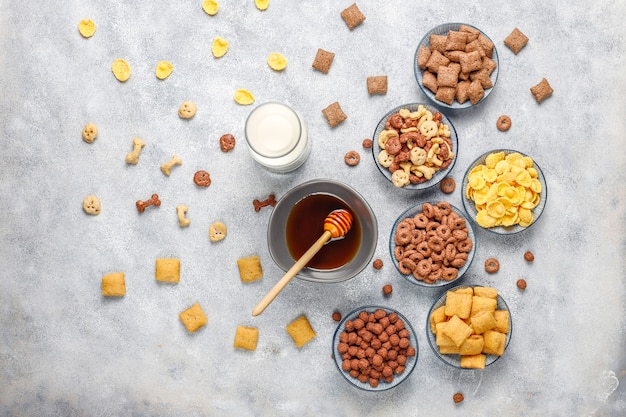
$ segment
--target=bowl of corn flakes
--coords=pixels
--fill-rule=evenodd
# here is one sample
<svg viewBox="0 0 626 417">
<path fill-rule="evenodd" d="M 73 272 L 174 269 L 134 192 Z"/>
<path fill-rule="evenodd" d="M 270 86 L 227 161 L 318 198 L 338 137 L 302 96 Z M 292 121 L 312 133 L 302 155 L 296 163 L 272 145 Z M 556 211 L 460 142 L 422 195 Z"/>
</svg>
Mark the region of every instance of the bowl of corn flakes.
<svg viewBox="0 0 626 417">
<path fill-rule="evenodd" d="M 480 156 L 470 165 L 465 174 L 462 182 L 463 198 L 463 204 L 469 218 L 482 228 L 498 234 L 512 234 L 520 232 L 535 224 L 544 210 L 547 198 L 547 186 L 543 172 L 533 158 L 518 151 L 506 149 L 499 149 L 490 151 Z"/>
<path fill-rule="evenodd" d="M 377 124 L 373 136 L 372 153 L 375 163 L 381 174 L 397 188 L 412 190 L 420 190 L 429 188 L 438 184 L 447 176 L 454 166 L 458 147 L 458 139 L 456 131 L 449 119 L 434 107 L 424 103 L 411 103 L 395 107 L 386 113 Z"/>
<path fill-rule="evenodd" d="M 503 356 L 510 342 L 512 333 L 512 322 L 508 305 L 498 292 L 496 288 L 479 286 L 457 286 L 443 293 L 433 304 L 429 312 L 426 327 L 427 339 L 432 350 L 437 357 L 444 362 L 455 367 L 465 369 L 483 369 Z"/>
<path fill-rule="evenodd" d="M 498 53 L 493 41 L 479 29 L 471 25 L 462 23 L 446 23 L 437 26 L 426 33 L 416 49 L 414 61 L 414 71 L 417 82 L 425 95 L 437 105 L 451 109 L 462 109 L 471 107 L 484 101 L 494 88 L 498 77 L 499 69 Z"/>
</svg>

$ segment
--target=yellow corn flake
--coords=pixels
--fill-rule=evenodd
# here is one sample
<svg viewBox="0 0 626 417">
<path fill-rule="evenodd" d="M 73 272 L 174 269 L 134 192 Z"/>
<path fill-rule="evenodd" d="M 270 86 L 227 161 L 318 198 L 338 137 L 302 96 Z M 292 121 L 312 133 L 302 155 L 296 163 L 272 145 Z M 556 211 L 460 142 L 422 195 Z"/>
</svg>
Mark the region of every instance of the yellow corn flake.
<svg viewBox="0 0 626 417">
<path fill-rule="evenodd" d="M 498 200 L 487 202 L 486 211 L 489 216 L 497 219 L 503 217 L 506 213 L 506 208 L 502 202 Z"/>
<path fill-rule="evenodd" d="M 234 95 L 234 99 L 238 104 L 245 105 L 249 105 L 253 103 L 255 99 L 252 93 L 244 89 L 237 89 Z"/>
<path fill-rule="evenodd" d="M 270 68 L 276 71 L 280 71 L 284 70 L 287 66 L 287 61 L 285 57 L 279 53 L 275 52 L 270 54 L 267 59 L 267 62 Z"/>
<path fill-rule="evenodd" d="M 203 10 L 209 15 L 212 16 L 216 15 L 219 9 L 219 5 L 217 1 L 213 0 L 204 0 L 203 4 L 202 5 Z"/>
<path fill-rule="evenodd" d="M 487 156 L 485 160 L 485 165 L 489 168 L 494 168 L 497 162 L 504 160 L 505 154 L 504 152 L 499 152 L 497 153 L 492 153 Z"/>
<path fill-rule="evenodd" d="M 262 11 L 266 10 L 269 6 L 269 0 L 255 0 L 255 4 L 258 9 Z"/>
<path fill-rule="evenodd" d="M 486 186 L 486 182 L 482 175 L 481 174 L 477 174 L 472 176 L 468 177 L 469 182 L 469 186 L 474 189 L 480 189 Z"/>
<path fill-rule="evenodd" d="M 90 19 L 84 19 L 79 22 L 78 27 L 79 33 L 85 38 L 89 38 L 94 35 L 94 34 L 96 30 L 96 26 L 94 22 Z"/>
<path fill-rule="evenodd" d="M 115 60 L 112 64 L 112 71 L 115 77 L 118 81 L 123 82 L 127 81 L 130 77 L 131 73 L 131 69 L 127 61 L 120 58 Z"/>
<path fill-rule="evenodd" d="M 489 182 L 495 182 L 497 178 L 498 174 L 495 169 L 489 168 L 485 167 L 487 166 L 482 166 L 482 174 L 485 180 Z"/>
<path fill-rule="evenodd" d="M 163 60 L 158 62 L 156 68 L 155 72 L 158 79 L 162 80 L 168 77 L 172 73 L 174 66 L 168 61 Z"/>
<path fill-rule="evenodd" d="M 214 56 L 214 57 L 219 58 L 225 55 L 227 52 L 229 48 L 229 43 L 226 39 L 219 37 L 218 37 L 213 40 L 212 47 L 212 52 Z"/>
<path fill-rule="evenodd" d="M 490 216 L 486 210 L 481 210 L 477 213 L 476 218 L 476 220 L 478 224 L 482 227 L 486 228 L 490 228 L 494 227 L 498 224 L 497 219 Z"/>
</svg>

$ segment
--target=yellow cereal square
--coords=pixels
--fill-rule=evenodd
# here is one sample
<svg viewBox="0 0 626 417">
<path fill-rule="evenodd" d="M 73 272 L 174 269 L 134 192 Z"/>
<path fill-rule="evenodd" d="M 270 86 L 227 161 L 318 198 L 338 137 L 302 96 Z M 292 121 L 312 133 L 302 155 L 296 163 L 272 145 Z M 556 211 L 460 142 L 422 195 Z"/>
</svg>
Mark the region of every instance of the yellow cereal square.
<svg viewBox="0 0 626 417">
<path fill-rule="evenodd" d="M 510 314 L 508 310 L 496 310 L 494 313 L 494 317 L 496 321 L 496 327 L 493 329 L 502 333 L 509 333 L 510 329 Z"/>
<path fill-rule="evenodd" d="M 302 315 L 294 320 L 286 326 L 286 330 L 291 337 L 298 348 L 302 347 L 312 340 L 316 335 L 315 331 L 314 331 L 305 315 Z"/>
<path fill-rule="evenodd" d="M 461 346 L 464 341 L 471 335 L 472 331 L 471 327 L 464 322 L 457 316 L 453 316 L 447 323 L 442 330 L 443 334 L 451 339 L 457 347 Z"/>
<path fill-rule="evenodd" d="M 446 354 L 459 354 L 460 352 L 460 347 L 453 345 L 449 346 L 445 345 L 439 347 L 439 353 L 443 355 Z"/>
<path fill-rule="evenodd" d="M 251 351 L 255 351 L 257 346 L 258 338 L 259 333 L 258 328 L 243 326 L 237 326 L 233 347 L 235 348 L 239 348 Z"/>
<path fill-rule="evenodd" d="M 458 291 L 448 291 L 446 296 L 445 311 L 446 316 L 450 317 L 455 315 L 462 319 L 466 319 L 470 317 L 471 310 L 472 306 L 472 295 L 468 293 L 461 293 Z"/>
<path fill-rule="evenodd" d="M 196 331 L 200 328 L 208 323 L 208 319 L 201 307 L 197 302 L 190 307 L 179 314 L 180 319 L 188 331 L 192 333 Z"/>
<path fill-rule="evenodd" d="M 123 296 L 126 294 L 125 279 L 125 274 L 122 272 L 116 272 L 107 274 L 102 277 L 102 296 Z"/>
<path fill-rule="evenodd" d="M 492 313 L 496 310 L 497 305 L 497 301 L 496 299 L 478 296 L 474 296 L 472 299 L 472 303 L 470 316 L 474 316 L 482 312 L 486 311 Z"/>
<path fill-rule="evenodd" d="M 476 355 L 465 355 L 461 356 L 460 362 L 460 366 L 463 368 L 484 369 L 486 364 L 486 355 L 482 354 Z"/>
<path fill-rule="evenodd" d="M 241 258 L 237 260 L 240 276 L 242 282 L 250 282 L 258 280 L 263 277 L 263 273 L 261 264 L 259 256 L 249 256 L 251 257 Z"/>
<path fill-rule="evenodd" d="M 474 295 L 477 296 L 489 298 L 497 299 L 498 292 L 496 288 L 490 287 L 478 287 L 478 286 L 474 288 Z"/>
<path fill-rule="evenodd" d="M 489 311 L 482 311 L 471 317 L 471 325 L 473 329 L 474 333 L 478 334 L 478 335 L 482 334 L 488 330 L 493 330 L 496 326 L 496 321 L 493 312 Z"/>
<path fill-rule="evenodd" d="M 502 333 L 492 330 L 487 330 L 483 335 L 484 341 L 484 345 L 482 353 L 500 356 L 504 353 L 505 348 L 506 344 L 506 334 Z"/>
<path fill-rule="evenodd" d="M 156 280 L 164 282 L 169 282 L 176 283 L 180 281 L 180 260 L 176 258 L 157 258 L 156 261 L 155 276 Z"/>
<path fill-rule="evenodd" d="M 440 347 L 440 348 L 445 347 L 458 347 L 453 340 L 444 334 L 444 330 L 448 322 L 441 322 L 436 324 L 436 345 Z"/>
<path fill-rule="evenodd" d="M 445 314 L 445 305 L 442 305 L 436 309 L 432 312 L 429 319 L 431 331 L 436 334 L 436 324 L 447 320 L 447 316 Z"/>
<path fill-rule="evenodd" d="M 467 338 L 459 348 L 459 354 L 464 355 L 476 355 L 481 354 L 484 346 L 484 340 L 482 335 L 472 335 Z"/>
</svg>

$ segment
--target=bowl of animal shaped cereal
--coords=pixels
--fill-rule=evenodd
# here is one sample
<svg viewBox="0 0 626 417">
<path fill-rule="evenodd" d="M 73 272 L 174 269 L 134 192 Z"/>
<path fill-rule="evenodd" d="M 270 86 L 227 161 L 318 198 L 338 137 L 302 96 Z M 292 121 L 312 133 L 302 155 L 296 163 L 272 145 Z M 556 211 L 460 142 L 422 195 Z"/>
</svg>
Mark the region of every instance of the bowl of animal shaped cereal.
<svg viewBox="0 0 626 417">
<path fill-rule="evenodd" d="M 429 287 L 442 287 L 457 282 L 462 277 L 469 267 L 473 259 L 476 249 L 474 232 L 470 222 L 466 218 L 463 212 L 446 201 L 420 203 L 404 211 L 397 219 L 393 225 L 389 241 L 389 247 L 391 258 L 397 270 L 405 279 L 413 284 Z"/>
<path fill-rule="evenodd" d="M 456 109 L 468 108 L 478 104 L 486 99 L 495 86 L 499 71 L 498 53 L 493 41 L 480 30 L 471 25 L 462 23 L 446 23 L 435 27 L 426 33 L 417 47 L 414 60 L 414 71 L 417 82 L 425 95 L 436 104 L 445 108 Z"/>
<path fill-rule="evenodd" d="M 420 103 L 412 103 L 399 106 L 392 109 L 383 116 L 376 126 L 373 136 L 372 152 L 375 163 L 382 175 L 397 188 L 413 190 L 422 190 L 436 185 L 444 179 L 452 169 L 456 161 L 458 142 L 456 130 L 448 118 L 432 106 Z"/>
<path fill-rule="evenodd" d="M 429 311 L 426 327 L 427 339 L 432 350 L 437 357 L 444 362 L 457 368 L 470 369 L 483 369 L 496 361 L 504 355 L 505 351 L 511 340 L 512 328 L 512 322 L 509 309 L 506 303 L 495 288 L 478 286 L 457 286 L 447 291 L 436 300 Z"/>
<path fill-rule="evenodd" d="M 417 363 L 418 355 L 418 342 L 415 332 L 406 317 L 394 309 L 378 306 L 365 306 L 357 309 L 346 315 L 339 324 L 334 334 L 332 346 L 332 354 L 337 368 L 346 381 L 358 388 L 368 391 L 382 391 L 390 389 L 398 385 L 409 377 Z"/>
<path fill-rule="evenodd" d="M 529 156 L 517 151 L 505 149 L 488 151 L 475 160 L 468 168 L 463 179 L 463 204 L 469 218 L 480 227 L 498 234 L 511 234 L 520 232 L 535 224 L 543 211 L 547 200 L 547 185 L 542 171 L 536 162 Z"/>
</svg>

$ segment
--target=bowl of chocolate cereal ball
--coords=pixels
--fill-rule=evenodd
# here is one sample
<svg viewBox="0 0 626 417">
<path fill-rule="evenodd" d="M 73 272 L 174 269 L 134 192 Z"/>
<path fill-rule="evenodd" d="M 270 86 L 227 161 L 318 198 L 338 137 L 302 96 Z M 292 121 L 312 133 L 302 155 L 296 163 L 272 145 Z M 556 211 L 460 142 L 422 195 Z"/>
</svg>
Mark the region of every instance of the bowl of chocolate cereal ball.
<svg viewBox="0 0 626 417">
<path fill-rule="evenodd" d="M 527 155 L 518 151 L 507 149 L 497 149 L 485 153 L 478 157 L 468 168 L 464 175 L 462 184 L 463 204 L 468 217 L 478 226 L 491 232 L 499 234 L 513 234 L 525 230 L 537 222 L 543 211 L 547 200 L 547 184 L 542 171 L 534 159 Z"/>
<path fill-rule="evenodd" d="M 425 95 L 437 105 L 445 108 L 454 109 L 468 108 L 478 104 L 485 100 L 496 85 L 499 71 L 498 53 L 493 41 L 479 29 L 471 25 L 462 23 L 446 23 L 437 26 L 427 32 L 420 42 L 415 52 L 414 65 L 414 71 L 417 82 Z"/>
<path fill-rule="evenodd" d="M 367 391 L 382 391 L 390 389 L 398 385 L 407 379 L 413 371 L 418 359 L 418 341 L 414 330 L 406 317 L 394 309 L 378 306 L 365 306 L 356 309 L 345 316 L 339 324 L 333 336 L 332 353 L 337 368 L 344 379 L 354 386 Z"/>
<path fill-rule="evenodd" d="M 433 106 L 421 103 L 411 103 L 398 106 L 387 112 L 377 124 L 373 135 L 372 154 L 376 165 L 383 176 L 397 188 L 412 190 L 423 190 L 437 185 L 447 176 L 454 166 L 457 158 L 458 140 L 456 131 L 450 120 Z"/>
<path fill-rule="evenodd" d="M 462 211 L 444 200 L 438 202 L 424 202 L 416 205 L 404 211 L 396 220 L 392 228 L 389 243 L 390 254 L 395 267 L 404 278 L 413 284 L 426 287 L 442 287 L 457 282 L 461 279 L 471 264 L 476 250 L 474 230 Z"/>
<path fill-rule="evenodd" d="M 498 292 L 497 288 L 478 286 L 457 286 L 443 293 L 433 304 L 429 312 L 426 327 L 427 338 L 430 346 L 435 355 L 442 361 L 457 368 L 468 369 L 483 369 L 503 356 L 511 340 L 512 326 L 510 311 L 505 301 Z"/>
</svg>

